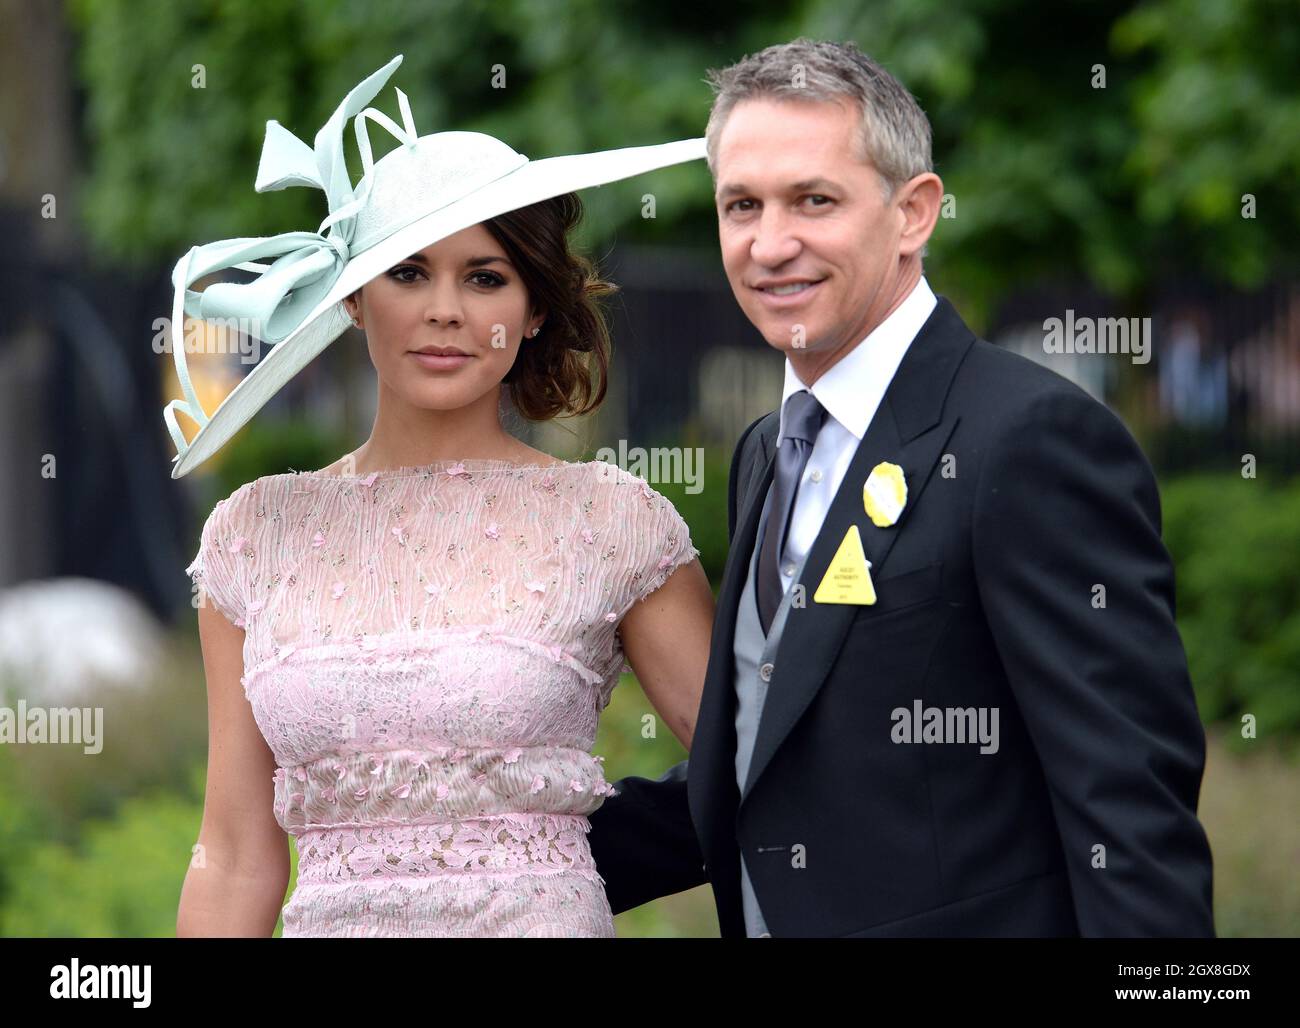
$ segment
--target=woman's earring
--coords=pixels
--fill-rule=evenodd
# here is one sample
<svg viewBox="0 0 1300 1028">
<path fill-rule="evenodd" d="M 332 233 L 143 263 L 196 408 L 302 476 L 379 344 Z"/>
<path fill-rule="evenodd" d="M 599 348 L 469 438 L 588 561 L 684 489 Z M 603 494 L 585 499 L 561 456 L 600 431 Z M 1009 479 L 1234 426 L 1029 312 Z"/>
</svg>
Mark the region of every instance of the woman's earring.
<svg viewBox="0 0 1300 1028">
<path fill-rule="evenodd" d="M 540 326 L 533 329 L 530 334 L 531 337 L 535 337 L 539 334 L 540 330 Z"/>
</svg>

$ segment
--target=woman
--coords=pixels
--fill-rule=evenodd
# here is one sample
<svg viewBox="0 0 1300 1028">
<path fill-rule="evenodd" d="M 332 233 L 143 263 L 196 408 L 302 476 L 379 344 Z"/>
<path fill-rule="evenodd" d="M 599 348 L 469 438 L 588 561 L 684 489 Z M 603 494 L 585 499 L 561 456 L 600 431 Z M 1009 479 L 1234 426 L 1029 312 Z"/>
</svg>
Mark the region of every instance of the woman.
<svg viewBox="0 0 1300 1028">
<path fill-rule="evenodd" d="M 190 573 L 202 588 L 199 624 L 209 691 L 210 759 L 200 853 L 184 881 L 177 934 L 268 935 L 273 931 L 290 873 L 284 833 L 295 835 L 299 858 L 297 885 L 283 912 L 285 935 L 613 936 L 612 916 L 586 841 L 587 818 L 610 789 L 592 749 L 597 722 L 627 659 L 666 726 L 689 748 L 707 659 L 714 601 L 685 524 L 668 501 L 639 479 L 608 464 L 559 462 L 511 437 L 499 419 L 503 392 L 533 421 L 593 410 L 604 397 L 609 336 L 594 299 L 608 288 L 567 245 L 582 207 L 571 191 L 500 213 L 417 249 L 342 296 L 342 308 L 364 332 L 378 382 L 378 412 L 368 441 L 320 471 L 265 476 L 243 486 L 213 509 Z"/>
</svg>

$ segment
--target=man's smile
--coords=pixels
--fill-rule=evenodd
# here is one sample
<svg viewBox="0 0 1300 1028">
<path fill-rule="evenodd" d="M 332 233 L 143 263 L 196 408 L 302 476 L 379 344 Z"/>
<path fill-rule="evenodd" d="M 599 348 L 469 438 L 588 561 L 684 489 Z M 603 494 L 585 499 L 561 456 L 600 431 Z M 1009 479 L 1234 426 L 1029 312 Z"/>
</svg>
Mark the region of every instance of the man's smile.
<svg viewBox="0 0 1300 1028">
<path fill-rule="evenodd" d="M 763 299 L 765 305 L 775 309 L 785 309 L 801 305 L 811 299 L 825 279 L 783 279 L 761 280 L 754 288 Z"/>
</svg>

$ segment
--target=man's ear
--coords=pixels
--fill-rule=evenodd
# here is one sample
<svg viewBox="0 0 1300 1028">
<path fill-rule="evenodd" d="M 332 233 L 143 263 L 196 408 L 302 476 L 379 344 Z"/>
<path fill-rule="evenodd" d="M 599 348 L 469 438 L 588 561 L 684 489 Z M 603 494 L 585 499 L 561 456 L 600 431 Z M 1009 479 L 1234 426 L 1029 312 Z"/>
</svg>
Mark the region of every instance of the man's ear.
<svg viewBox="0 0 1300 1028">
<path fill-rule="evenodd" d="M 899 209 L 905 219 L 900 239 L 900 256 L 908 257 L 922 250 L 933 231 L 939 215 L 943 197 L 943 185 L 939 176 L 930 171 L 914 177 L 902 186 L 898 198 Z"/>
</svg>

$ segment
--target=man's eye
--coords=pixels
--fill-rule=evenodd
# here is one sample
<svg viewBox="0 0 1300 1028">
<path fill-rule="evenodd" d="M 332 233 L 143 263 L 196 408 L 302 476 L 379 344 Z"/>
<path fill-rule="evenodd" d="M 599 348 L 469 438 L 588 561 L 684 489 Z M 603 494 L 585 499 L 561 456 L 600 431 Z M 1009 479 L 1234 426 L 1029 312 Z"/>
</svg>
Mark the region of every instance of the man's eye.
<svg viewBox="0 0 1300 1028">
<path fill-rule="evenodd" d="M 830 198 L 820 194 L 810 194 L 806 199 L 824 201 L 821 203 L 815 203 L 814 206 L 823 206 L 832 202 L 833 202 Z"/>
<path fill-rule="evenodd" d="M 740 210 L 739 205 L 746 204 L 751 204 L 754 202 L 749 199 L 743 199 L 739 200 L 733 201 L 726 206 L 725 210 L 728 214 Z M 750 208 L 746 207 L 742 210 L 749 210 Z"/>
</svg>

